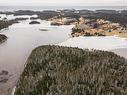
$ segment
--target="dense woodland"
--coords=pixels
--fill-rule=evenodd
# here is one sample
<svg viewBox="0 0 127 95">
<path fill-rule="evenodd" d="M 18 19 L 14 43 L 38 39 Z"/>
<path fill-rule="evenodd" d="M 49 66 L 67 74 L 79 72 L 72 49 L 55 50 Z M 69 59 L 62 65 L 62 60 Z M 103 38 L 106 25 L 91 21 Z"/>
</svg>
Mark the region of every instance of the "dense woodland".
<svg viewBox="0 0 127 95">
<path fill-rule="evenodd" d="M 115 23 L 120 23 L 121 25 L 125 25 L 126 27 L 127 23 L 127 14 L 121 13 L 107 13 L 97 12 L 99 13 L 95 13 L 85 16 L 83 16 L 89 19 L 103 19 L 108 20 Z"/>
<path fill-rule="evenodd" d="M 33 51 L 26 63 L 25 68 L 17 84 L 16 88 L 15 95 L 127 95 L 127 61 L 126 59 L 115 54 L 111 52 L 94 50 L 84 50 L 76 48 L 63 47 L 59 46 L 50 46 L 46 45 L 48 46 L 42 46 L 35 49 Z"/>
</svg>

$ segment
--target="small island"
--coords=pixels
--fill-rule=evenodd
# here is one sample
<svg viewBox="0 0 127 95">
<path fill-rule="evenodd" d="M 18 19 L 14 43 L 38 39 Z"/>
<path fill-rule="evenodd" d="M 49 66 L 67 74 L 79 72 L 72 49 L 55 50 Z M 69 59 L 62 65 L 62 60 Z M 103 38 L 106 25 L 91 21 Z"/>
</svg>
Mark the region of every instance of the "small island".
<svg viewBox="0 0 127 95">
<path fill-rule="evenodd" d="M 41 31 L 50 31 L 47 29 L 38 29 Z"/>
<path fill-rule="evenodd" d="M 0 43 L 2 43 L 6 41 L 7 40 L 7 36 L 3 35 L 4 34 L 0 34 Z"/>
<path fill-rule="evenodd" d="M 53 46 L 45 45 L 47 46 L 42 46 L 35 49 L 33 51 L 28 59 L 23 72 L 21 75 L 16 87 L 14 95 L 66 95 L 96 95 L 126 95 L 127 93 L 127 84 L 126 80 L 127 74 L 127 61 L 126 59 L 115 54 L 111 52 L 94 50 L 84 50 L 76 48 Z"/>
<path fill-rule="evenodd" d="M 28 24 L 40 24 L 40 22 L 36 21 L 32 21 Z"/>
</svg>

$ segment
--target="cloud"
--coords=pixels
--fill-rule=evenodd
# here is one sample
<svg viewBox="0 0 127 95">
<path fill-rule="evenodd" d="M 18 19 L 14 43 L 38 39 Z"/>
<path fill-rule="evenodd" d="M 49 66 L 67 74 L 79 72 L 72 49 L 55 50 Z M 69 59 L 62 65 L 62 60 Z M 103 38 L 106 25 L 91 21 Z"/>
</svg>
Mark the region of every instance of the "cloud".
<svg viewBox="0 0 127 95">
<path fill-rule="evenodd" d="M 125 0 L 0 0 L 0 5 L 3 5 L 1 4 L 6 5 L 101 5 L 99 6 L 104 5 L 127 5 L 127 1 Z"/>
</svg>

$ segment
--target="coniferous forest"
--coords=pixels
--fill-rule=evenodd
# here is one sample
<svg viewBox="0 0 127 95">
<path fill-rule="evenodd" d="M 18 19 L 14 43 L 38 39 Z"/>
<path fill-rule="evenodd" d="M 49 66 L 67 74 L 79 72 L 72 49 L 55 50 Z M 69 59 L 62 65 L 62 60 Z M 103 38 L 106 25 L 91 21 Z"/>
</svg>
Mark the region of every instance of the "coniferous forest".
<svg viewBox="0 0 127 95">
<path fill-rule="evenodd" d="M 94 50 L 86 50 L 88 49 L 82 50 L 82 49 L 66 47 L 45 45 L 47 46 L 42 46 L 35 49 L 31 54 L 29 58 L 26 63 L 25 68 L 17 84 L 15 92 L 15 95 L 127 95 L 127 61 L 126 59 L 115 54 L 111 52 Z"/>
</svg>

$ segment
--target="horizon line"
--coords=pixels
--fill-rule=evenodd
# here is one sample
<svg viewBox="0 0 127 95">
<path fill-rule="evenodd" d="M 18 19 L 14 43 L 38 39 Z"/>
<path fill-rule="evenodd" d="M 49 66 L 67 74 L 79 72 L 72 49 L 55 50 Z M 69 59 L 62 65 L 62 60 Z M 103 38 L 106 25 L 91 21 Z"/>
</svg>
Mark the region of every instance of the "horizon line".
<svg viewBox="0 0 127 95">
<path fill-rule="evenodd" d="M 4 7 L 9 6 L 17 6 L 15 7 L 20 6 L 26 6 L 27 7 L 36 6 L 34 7 L 39 6 L 44 6 L 44 7 L 48 6 L 57 7 L 55 6 L 61 7 L 65 7 L 63 6 L 67 7 L 65 6 L 70 7 L 72 7 L 69 5 L 0 5 L 1 6 L 6 6 Z M 110 7 L 114 6 L 112 7 L 116 6 L 125 7 L 126 6 L 127 8 L 127 5 L 72 5 L 72 6 L 76 6 L 87 7 L 91 6 L 100 7 L 109 7 L 112 6 Z"/>
</svg>

